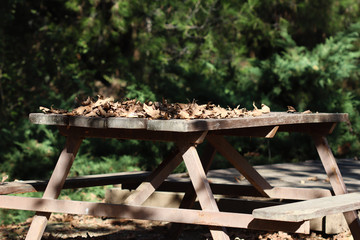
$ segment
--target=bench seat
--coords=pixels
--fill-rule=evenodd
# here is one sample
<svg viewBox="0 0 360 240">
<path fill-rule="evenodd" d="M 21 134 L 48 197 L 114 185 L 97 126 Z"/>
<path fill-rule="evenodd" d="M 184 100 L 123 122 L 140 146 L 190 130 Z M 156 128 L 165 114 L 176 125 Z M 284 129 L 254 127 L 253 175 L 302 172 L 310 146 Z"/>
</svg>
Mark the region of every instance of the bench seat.
<svg viewBox="0 0 360 240">
<path fill-rule="evenodd" d="M 261 219 L 272 220 L 285 221 L 298 222 L 311 219 L 325 216 L 333 214 L 347 212 L 360 209 L 360 192 L 355 192 L 357 193 L 352 193 L 334 196 L 320 198 L 308 200 L 292 203 L 276 206 L 261 208 L 253 210 L 252 215 L 256 218 Z"/>
</svg>

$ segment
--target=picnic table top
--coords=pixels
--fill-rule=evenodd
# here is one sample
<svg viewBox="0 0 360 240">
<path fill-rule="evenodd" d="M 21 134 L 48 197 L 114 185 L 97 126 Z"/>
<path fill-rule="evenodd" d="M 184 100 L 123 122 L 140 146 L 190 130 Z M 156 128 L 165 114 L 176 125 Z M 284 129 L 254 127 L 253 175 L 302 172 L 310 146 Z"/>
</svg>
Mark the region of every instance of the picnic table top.
<svg viewBox="0 0 360 240">
<path fill-rule="evenodd" d="M 102 129 L 140 129 L 154 131 L 187 132 L 223 130 L 248 128 L 270 126 L 275 126 L 322 123 L 335 123 L 348 121 L 348 113 L 309 113 L 305 114 L 297 113 L 273 112 L 259 116 L 246 116 L 237 118 L 219 119 L 182 119 L 160 120 L 154 120 L 143 118 L 131 118 L 111 117 L 107 118 L 78 116 L 71 116 L 59 114 L 30 113 L 29 118 L 30 122 L 37 124 L 77 127 L 95 128 Z"/>
</svg>

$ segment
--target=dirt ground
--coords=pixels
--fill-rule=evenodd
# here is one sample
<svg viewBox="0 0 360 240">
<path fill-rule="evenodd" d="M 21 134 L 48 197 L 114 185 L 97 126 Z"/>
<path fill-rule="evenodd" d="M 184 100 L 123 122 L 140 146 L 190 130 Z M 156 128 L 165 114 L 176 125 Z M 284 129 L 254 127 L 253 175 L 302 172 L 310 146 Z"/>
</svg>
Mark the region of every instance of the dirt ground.
<svg viewBox="0 0 360 240">
<path fill-rule="evenodd" d="M 139 220 L 122 220 L 104 219 L 87 216 L 67 215 L 53 214 L 49 222 L 43 238 L 45 240 L 87 240 L 91 239 L 98 240 L 112 240 L 119 239 L 132 240 L 169 239 L 166 235 L 169 227 L 169 223 Z M 255 239 L 278 240 L 321 240 L 325 239 L 330 240 L 353 240 L 350 233 L 346 232 L 335 235 L 325 235 L 313 232 L 309 235 L 295 234 L 290 234 L 282 232 L 269 232 L 255 231 L 240 229 L 227 229 L 231 240 L 250 240 Z M 3 226 L 0 227 L 0 239 L 7 240 L 24 239 L 32 219 L 29 219 L 25 222 L 20 224 Z M 179 239 L 187 240 L 200 239 L 212 239 L 210 234 L 207 228 L 202 226 L 195 226 L 187 225 Z"/>
</svg>

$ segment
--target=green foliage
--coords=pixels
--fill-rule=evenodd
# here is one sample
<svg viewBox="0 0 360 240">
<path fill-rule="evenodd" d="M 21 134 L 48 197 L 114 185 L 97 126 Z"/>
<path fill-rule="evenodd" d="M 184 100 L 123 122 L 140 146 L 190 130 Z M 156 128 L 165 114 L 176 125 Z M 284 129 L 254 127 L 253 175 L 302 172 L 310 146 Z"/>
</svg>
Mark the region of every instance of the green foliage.
<svg viewBox="0 0 360 240">
<path fill-rule="evenodd" d="M 289 105 L 294 106 L 300 111 L 309 110 L 323 112 L 345 112 L 349 113 L 351 122 L 354 123 L 354 133 L 350 133 L 345 125 L 340 126 L 341 130 L 335 139 L 342 139 L 335 142 L 339 144 L 351 143 L 353 151 L 350 154 L 356 154 L 358 150 L 359 142 L 358 138 L 360 129 L 358 127 L 359 111 L 360 107 L 359 102 L 359 96 L 356 91 L 358 91 L 350 86 L 357 86 L 359 77 L 359 64 L 360 50 L 354 45 L 359 43 L 360 29 L 360 25 L 356 24 L 351 26 L 347 31 L 341 32 L 325 41 L 325 43 L 319 44 L 310 51 L 303 47 L 297 47 L 289 48 L 285 51 L 274 55 L 268 60 L 254 62 L 254 66 L 257 70 L 251 70 L 258 73 L 259 80 L 252 90 L 261 93 L 259 99 L 269 99 L 273 108 L 281 109 L 285 103 Z"/>
<path fill-rule="evenodd" d="M 58 156 L 64 142 L 64 139 L 58 138 L 56 133 L 53 128 L 44 126 L 36 126 L 32 125 L 27 121 L 22 121 L 22 125 L 20 125 L 18 131 L 11 132 L 7 129 L 2 129 L 4 143 L 1 145 L 7 147 L 7 151 L 3 152 L 1 171 L 9 176 L 12 181 L 14 178 L 21 179 L 48 178 L 50 175 L 50 171 L 55 165 L 55 160 Z"/>
</svg>

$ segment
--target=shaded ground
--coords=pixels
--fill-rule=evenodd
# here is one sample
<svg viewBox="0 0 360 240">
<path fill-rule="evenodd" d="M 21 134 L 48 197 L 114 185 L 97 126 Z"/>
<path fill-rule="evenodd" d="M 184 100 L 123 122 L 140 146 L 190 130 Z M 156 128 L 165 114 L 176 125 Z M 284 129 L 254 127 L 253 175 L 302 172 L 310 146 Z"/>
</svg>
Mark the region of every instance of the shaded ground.
<svg viewBox="0 0 360 240">
<path fill-rule="evenodd" d="M 113 240 L 117 239 L 134 240 L 167 239 L 166 234 L 168 231 L 169 224 L 163 222 L 159 222 L 139 220 L 113 220 L 109 219 L 105 220 L 88 216 L 81 216 L 53 214 L 43 237 L 44 240 L 60 240 L 64 239 L 69 240 L 87 240 L 91 239 L 98 240 Z M 335 235 L 322 235 L 318 233 L 311 233 L 310 235 L 296 234 L 289 234 L 282 232 L 271 233 L 260 231 L 253 231 L 241 229 L 227 229 L 231 239 L 234 240 L 262 239 L 277 240 L 285 239 L 290 240 L 321 240 L 325 239 L 330 240 L 353 240 L 349 232 L 346 232 Z M 7 240 L 20 239 L 24 239 L 31 221 L 29 218 L 27 222 L 15 225 L 0 226 L 0 239 Z M 198 226 L 193 226 L 187 225 L 180 238 L 185 240 L 202 239 L 211 239 L 211 235 L 206 227 Z"/>
</svg>

